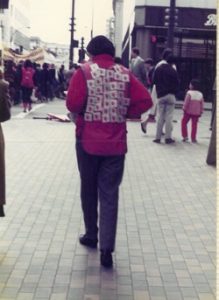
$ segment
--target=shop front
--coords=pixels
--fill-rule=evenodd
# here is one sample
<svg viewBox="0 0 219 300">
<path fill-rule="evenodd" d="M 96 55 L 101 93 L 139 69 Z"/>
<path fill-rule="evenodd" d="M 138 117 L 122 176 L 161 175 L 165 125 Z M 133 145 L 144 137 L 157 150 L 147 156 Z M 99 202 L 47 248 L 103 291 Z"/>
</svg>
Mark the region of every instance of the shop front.
<svg viewBox="0 0 219 300">
<path fill-rule="evenodd" d="M 200 78 L 203 90 L 206 101 L 211 102 L 212 94 L 212 89 L 216 74 L 216 9 L 190 8 L 178 7 L 175 13 L 175 20 L 173 52 L 177 60 L 176 64 L 180 79 L 180 91 L 178 97 L 180 100 L 183 98 L 189 83 L 192 78 Z M 167 7 L 158 7 L 148 6 L 146 7 L 136 7 L 136 21 L 132 33 L 132 47 L 139 47 L 142 57 L 145 59 L 149 57 L 153 58 L 155 62 L 160 60 L 162 51 L 167 47 L 167 33 L 168 29 L 165 22 L 165 16 L 167 12 Z M 138 22 L 139 16 L 144 16 L 144 24 Z"/>
</svg>

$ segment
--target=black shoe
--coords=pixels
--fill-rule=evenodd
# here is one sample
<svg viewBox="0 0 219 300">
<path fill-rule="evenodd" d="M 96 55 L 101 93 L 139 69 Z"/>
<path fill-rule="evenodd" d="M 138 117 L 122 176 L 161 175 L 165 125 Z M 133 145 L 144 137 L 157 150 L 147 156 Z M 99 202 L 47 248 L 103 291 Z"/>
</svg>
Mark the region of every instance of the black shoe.
<svg viewBox="0 0 219 300">
<path fill-rule="evenodd" d="M 100 259 L 101 265 L 106 268 L 110 268 L 114 265 L 113 264 L 112 254 L 110 250 L 101 250 L 101 254 Z"/>
<path fill-rule="evenodd" d="M 152 141 L 155 143 L 160 143 L 160 139 L 156 139 Z"/>
<path fill-rule="evenodd" d="M 142 124 L 141 122 L 141 129 L 143 133 L 146 133 L 146 125 L 144 121 Z"/>
<path fill-rule="evenodd" d="M 167 144 L 176 143 L 174 142 L 176 141 L 171 138 L 167 138 L 169 139 L 165 139 L 165 143 Z"/>
<path fill-rule="evenodd" d="M 80 244 L 81 244 L 88 247 L 93 248 L 97 248 L 97 239 L 91 239 L 86 236 L 86 233 L 85 235 L 81 235 L 79 238 L 79 240 Z"/>
<path fill-rule="evenodd" d="M 5 217 L 4 208 L 4 206 L 2 205 L 0 205 L 0 217 Z"/>
</svg>

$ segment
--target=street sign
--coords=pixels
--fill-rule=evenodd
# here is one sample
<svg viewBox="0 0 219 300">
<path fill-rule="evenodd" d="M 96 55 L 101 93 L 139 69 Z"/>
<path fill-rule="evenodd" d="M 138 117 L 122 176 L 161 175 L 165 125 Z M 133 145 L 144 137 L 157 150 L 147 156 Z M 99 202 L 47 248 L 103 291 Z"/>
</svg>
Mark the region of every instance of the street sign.
<svg viewBox="0 0 219 300">
<path fill-rule="evenodd" d="M 79 44 L 79 41 L 77 40 L 73 40 L 72 43 L 73 48 L 78 48 Z"/>
</svg>

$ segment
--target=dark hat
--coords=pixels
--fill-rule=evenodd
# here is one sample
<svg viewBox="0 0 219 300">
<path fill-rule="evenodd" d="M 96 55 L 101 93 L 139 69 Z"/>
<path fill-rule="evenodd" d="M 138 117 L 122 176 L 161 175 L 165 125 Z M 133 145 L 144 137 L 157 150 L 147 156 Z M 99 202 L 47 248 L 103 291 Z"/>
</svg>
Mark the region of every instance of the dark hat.
<svg viewBox="0 0 219 300">
<path fill-rule="evenodd" d="M 162 57 L 165 61 L 166 59 L 169 55 L 173 53 L 171 49 L 169 48 L 165 48 L 162 53 Z"/>
<path fill-rule="evenodd" d="M 107 54 L 112 56 L 113 58 L 115 55 L 115 48 L 112 42 L 104 36 L 100 35 L 95 37 L 88 43 L 87 48 L 87 52 L 92 55 L 95 56 L 101 54 Z"/>
<path fill-rule="evenodd" d="M 172 64 L 176 63 L 176 57 L 172 56 L 174 55 L 170 53 L 170 54 L 166 56 L 166 61 L 168 64 Z"/>
</svg>

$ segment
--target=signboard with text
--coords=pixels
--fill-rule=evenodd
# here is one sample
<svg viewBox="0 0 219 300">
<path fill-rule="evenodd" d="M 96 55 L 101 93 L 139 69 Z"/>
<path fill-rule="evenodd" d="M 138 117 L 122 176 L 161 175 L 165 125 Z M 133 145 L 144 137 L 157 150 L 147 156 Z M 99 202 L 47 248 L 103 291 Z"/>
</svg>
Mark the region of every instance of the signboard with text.
<svg viewBox="0 0 219 300">
<path fill-rule="evenodd" d="M 182 28 L 203 29 L 211 29 L 216 30 L 216 10 L 214 9 L 187 8 L 182 7 L 175 7 L 178 8 L 178 15 L 177 26 Z M 145 25 L 148 26 L 152 26 L 157 27 L 164 26 L 165 20 L 165 11 L 166 7 L 147 6 L 145 9 L 146 10 L 145 19 Z"/>
</svg>

